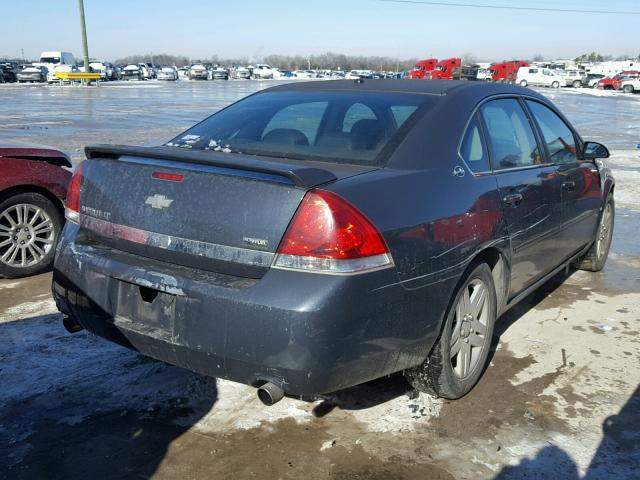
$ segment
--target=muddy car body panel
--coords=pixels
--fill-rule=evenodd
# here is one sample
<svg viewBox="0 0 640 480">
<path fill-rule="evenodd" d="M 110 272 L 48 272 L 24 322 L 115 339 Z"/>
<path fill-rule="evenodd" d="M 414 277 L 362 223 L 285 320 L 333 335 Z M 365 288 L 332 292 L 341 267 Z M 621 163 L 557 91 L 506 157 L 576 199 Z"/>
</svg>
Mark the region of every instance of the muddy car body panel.
<svg viewBox="0 0 640 480">
<path fill-rule="evenodd" d="M 577 158 L 571 162 L 550 161 L 552 154 L 581 156 L 582 139 L 571 129 L 573 146 L 544 141 L 529 101 L 567 122 L 548 100 L 533 91 L 508 85 L 448 81 L 416 82 L 366 80 L 292 84 L 270 88 L 224 110 L 159 148 L 98 147 L 88 149 L 78 193 L 79 202 L 59 244 L 54 273 L 53 292 L 61 311 L 87 329 L 150 356 L 206 374 L 254 385 L 272 381 L 289 394 L 310 395 L 333 391 L 416 366 L 424 361 L 438 338 L 453 294 L 469 264 L 483 258 L 493 269 L 499 312 L 505 311 L 529 291 L 591 247 L 601 209 L 613 181 L 604 164 Z M 285 253 L 290 230 L 311 196 L 317 194 L 353 206 L 380 235 L 387 252 L 359 260 L 383 259 L 374 268 L 317 271 L 303 268 Z M 511 165 L 509 154 L 498 169 L 470 158 L 465 145 L 468 131 L 503 101 L 529 121 L 538 162 L 527 166 Z M 291 131 L 282 117 L 273 138 L 241 130 L 255 128 L 245 113 L 236 145 L 225 145 L 208 136 L 208 120 L 232 129 L 234 110 L 248 104 L 257 112 L 268 110 L 271 104 L 328 104 L 318 132 Z M 353 102 L 369 106 L 376 118 L 347 120 Z M 350 158 L 341 161 L 320 156 L 337 152 Z M 499 119 L 488 122 L 479 132 L 489 131 Z M 376 135 L 375 149 L 368 143 Z M 517 196 L 517 205 L 506 204 Z"/>
<path fill-rule="evenodd" d="M 72 167 L 69 159 L 65 154 L 55 149 L 45 147 L 14 145 L 0 145 L 0 170 L 2 174 L 0 181 L 0 194 L 11 189 L 21 188 L 25 189 L 34 188 L 44 190 L 57 199 L 62 203 L 66 195 L 68 185 L 71 175 L 69 171 L 59 167 Z"/>
</svg>

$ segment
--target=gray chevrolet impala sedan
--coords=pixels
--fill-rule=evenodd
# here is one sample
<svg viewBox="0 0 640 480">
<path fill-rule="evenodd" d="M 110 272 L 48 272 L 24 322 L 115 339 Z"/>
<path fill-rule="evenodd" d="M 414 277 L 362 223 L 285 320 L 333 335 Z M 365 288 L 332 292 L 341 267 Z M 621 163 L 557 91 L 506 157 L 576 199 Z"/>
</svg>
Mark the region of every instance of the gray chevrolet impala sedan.
<svg viewBox="0 0 640 480">
<path fill-rule="evenodd" d="M 86 149 L 87 158 L 75 171 L 67 197 L 67 222 L 57 249 L 52 290 L 69 332 L 84 329 L 152 357 L 201 373 L 254 385 L 263 403 L 274 404 L 285 395 L 325 394 L 402 370 L 414 388 L 453 400 L 467 394 L 479 379 L 487 361 L 496 319 L 552 276 L 570 266 L 593 271 L 604 268 L 614 224 L 614 181 L 603 160 L 610 154 L 604 145 L 584 140 L 550 101 L 532 90 L 504 84 L 443 81 L 358 80 L 287 84 L 261 91 L 227 107 L 160 147 L 92 146 Z"/>
</svg>

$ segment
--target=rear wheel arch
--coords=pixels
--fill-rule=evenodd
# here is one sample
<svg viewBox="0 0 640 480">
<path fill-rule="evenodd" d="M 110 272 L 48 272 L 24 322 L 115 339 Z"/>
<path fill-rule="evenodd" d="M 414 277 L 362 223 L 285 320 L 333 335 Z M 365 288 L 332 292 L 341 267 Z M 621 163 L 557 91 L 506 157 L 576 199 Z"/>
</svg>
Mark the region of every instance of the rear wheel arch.
<svg viewBox="0 0 640 480">
<path fill-rule="evenodd" d="M 24 193 L 36 193 L 45 197 L 55 205 L 61 215 L 64 217 L 65 209 L 63 201 L 48 189 L 34 185 L 18 185 L 6 189 L 0 192 L 0 202 L 1 202 L 13 196 Z"/>
<path fill-rule="evenodd" d="M 482 261 L 488 265 L 492 273 L 496 294 L 496 301 L 499 312 L 506 301 L 509 284 L 509 265 L 507 257 L 501 250 L 495 247 L 490 247 L 483 250 L 477 254 L 471 264 L 475 264 L 478 261 Z"/>
<path fill-rule="evenodd" d="M 443 314 L 438 327 L 438 336 L 440 336 L 444 327 L 446 318 L 446 314 L 452 306 L 454 300 L 455 292 L 461 287 L 462 283 L 466 281 L 467 277 L 478 264 L 483 263 L 487 264 L 491 271 L 495 289 L 497 310 L 499 315 L 508 297 L 510 267 L 507 255 L 497 247 L 488 247 L 477 253 L 467 264 L 453 285 L 450 293 L 450 297 L 446 303 L 446 309 Z"/>
</svg>

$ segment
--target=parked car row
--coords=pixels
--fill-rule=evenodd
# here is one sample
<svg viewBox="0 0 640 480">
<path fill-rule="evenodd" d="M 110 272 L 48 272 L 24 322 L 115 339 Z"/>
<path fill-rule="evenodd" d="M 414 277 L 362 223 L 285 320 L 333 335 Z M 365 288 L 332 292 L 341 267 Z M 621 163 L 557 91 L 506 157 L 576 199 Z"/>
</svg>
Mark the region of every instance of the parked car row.
<svg viewBox="0 0 640 480">
<path fill-rule="evenodd" d="M 630 93 L 640 90 L 636 81 L 640 73 L 636 71 L 624 71 L 607 79 L 603 74 L 587 73 L 583 68 L 568 68 L 560 64 L 530 64 L 526 61 L 516 60 L 490 64 L 489 66 L 475 65 L 464 65 L 460 58 L 452 58 L 441 60 L 431 58 L 417 62 L 412 70 L 407 72 L 404 78 L 429 80 L 438 79 L 450 80 L 459 79 L 488 81 L 510 83 L 516 83 L 522 86 L 534 85 L 539 86 L 547 86 L 556 88 L 567 87 L 579 88 L 584 87 L 620 90 Z"/>
</svg>

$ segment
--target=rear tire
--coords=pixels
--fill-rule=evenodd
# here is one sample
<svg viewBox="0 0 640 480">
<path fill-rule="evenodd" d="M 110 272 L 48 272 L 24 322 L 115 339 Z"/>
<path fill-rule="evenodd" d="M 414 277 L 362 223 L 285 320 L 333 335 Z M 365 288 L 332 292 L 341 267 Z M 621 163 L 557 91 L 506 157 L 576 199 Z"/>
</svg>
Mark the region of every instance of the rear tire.
<svg viewBox="0 0 640 480">
<path fill-rule="evenodd" d="M 581 88 L 582 86 L 582 82 L 578 80 L 577 80 L 573 82 L 572 86 L 575 88 Z"/>
<path fill-rule="evenodd" d="M 557 81 L 555 81 L 551 84 L 552 88 L 556 88 L 554 89 L 560 88 L 560 83 Z"/>
<path fill-rule="evenodd" d="M 491 271 L 485 262 L 474 262 L 468 269 L 468 273 L 463 279 L 455 294 L 445 318 L 444 325 L 439 338 L 428 357 L 423 363 L 404 372 L 406 378 L 416 390 L 449 399 L 457 399 L 468 393 L 476 384 L 483 372 L 490 349 L 497 312 L 497 306 L 495 288 Z"/>
<path fill-rule="evenodd" d="M 626 85 L 623 87 L 623 91 L 626 93 L 634 93 L 634 89 L 633 85 Z"/>
<path fill-rule="evenodd" d="M 55 252 L 55 248 L 64 224 L 64 219 L 61 212 L 53 202 L 43 195 L 36 193 L 27 192 L 14 195 L 0 202 L 0 276 L 15 278 L 38 274 L 51 268 Z M 27 212 L 26 219 L 24 214 L 25 208 Z"/>
<path fill-rule="evenodd" d="M 528 85 L 528 84 L 527 80 L 522 80 L 521 79 L 520 84 L 523 87 L 527 87 Z"/>
<path fill-rule="evenodd" d="M 595 272 L 601 271 L 605 266 L 612 240 L 615 220 L 615 204 L 613 195 L 609 195 L 602 212 L 595 238 L 593 244 L 583 257 L 573 262 L 572 266 L 577 269 Z"/>
</svg>

